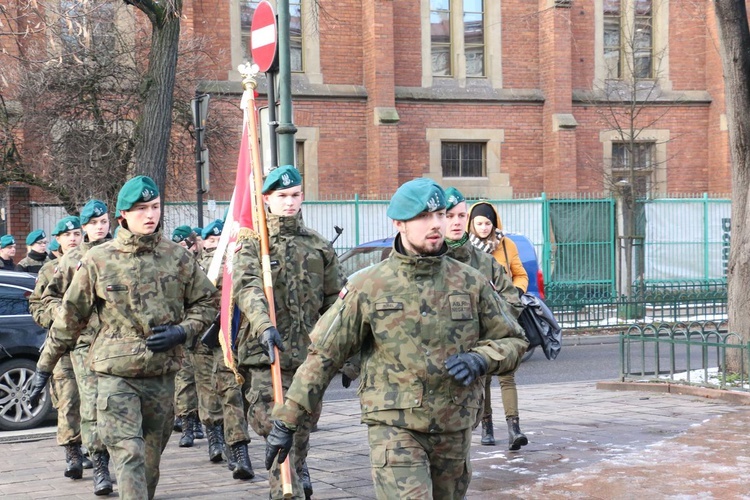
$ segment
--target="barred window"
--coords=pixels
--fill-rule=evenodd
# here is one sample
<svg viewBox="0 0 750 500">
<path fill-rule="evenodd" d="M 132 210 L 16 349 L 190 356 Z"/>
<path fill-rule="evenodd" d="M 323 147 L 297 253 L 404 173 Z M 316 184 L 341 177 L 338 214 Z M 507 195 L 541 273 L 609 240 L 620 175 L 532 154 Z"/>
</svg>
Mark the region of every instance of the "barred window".
<svg viewBox="0 0 750 500">
<path fill-rule="evenodd" d="M 483 142 L 441 142 L 441 160 L 443 177 L 486 177 L 486 144 Z"/>
</svg>

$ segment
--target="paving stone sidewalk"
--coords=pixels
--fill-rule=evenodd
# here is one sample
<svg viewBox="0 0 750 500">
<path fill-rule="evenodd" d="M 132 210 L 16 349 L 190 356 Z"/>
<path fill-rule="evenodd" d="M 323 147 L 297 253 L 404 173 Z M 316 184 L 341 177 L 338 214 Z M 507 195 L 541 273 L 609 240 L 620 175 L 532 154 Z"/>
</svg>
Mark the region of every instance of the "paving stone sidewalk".
<svg viewBox="0 0 750 500">
<path fill-rule="evenodd" d="M 507 451 L 505 422 L 496 421 L 497 447 L 480 446 L 479 430 L 475 431 L 472 450 L 473 477 L 467 499 L 523 498 L 609 498 L 750 499 L 750 477 L 745 473 L 750 462 L 750 408 L 703 398 L 660 393 L 597 390 L 594 383 L 565 383 L 519 387 L 522 428 L 531 442 L 519 452 Z M 373 499 L 365 426 L 361 426 L 358 400 L 326 402 L 318 431 L 312 435 L 308 462 L 315 489 L 314 499 Z M 262 467 L 263 441 L 256 438 L 249 447 L 257 477 L 249 482 L 234 481 L 225 465 L 208 462 L 206 440 L 198 440 L 192 449 L 178 448 L 178 434 L 174 434 L 162 458 L 161 476 L 156 499 L 217 498 L 226 495 L 236 498 L 265 499 L 268 493 L 267 475 Z M 63 477 L 64 456 L 48 431 L 34 442 L 4 442 L 0 432 L 0 499 L 94 498 L 90 471 L 85 471 L 83 480 L 73 481 Z M 494 414 L 502 416 L 499 388 L 494 388 Z"/>
</svg>

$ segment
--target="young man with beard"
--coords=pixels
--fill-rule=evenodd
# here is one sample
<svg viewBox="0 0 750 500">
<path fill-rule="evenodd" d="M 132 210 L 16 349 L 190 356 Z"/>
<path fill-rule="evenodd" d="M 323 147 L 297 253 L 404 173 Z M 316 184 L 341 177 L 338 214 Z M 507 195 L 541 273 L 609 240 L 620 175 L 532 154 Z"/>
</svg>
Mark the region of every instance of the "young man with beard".
<svg viewBox="0 0 750 500">
<path fill-rule="evenodd" d="M 150 177 L 138 176 L 125 183 L 118 194 L 116 211 L 121 219 L 121 227 L 112 242 L 92 248 L 82 258 L 64 297 L 48 338 L 50 355 L 37 365 L 33 394 L 42 391 L 57 358 L 74 347 L 92 315 L 97 314 L 101 323 L 90 347 L 90 367 L 98 376 L 97 423 L 100 438 L 111 454 L 121 498 L 154 498 L 159 478 L 160 458 L 171 434 L 173 417 L 174 375 L 181 363 L 183 344 L 191 345 L 216 316 L 218 298 L 216 290 L 187 250 L 164 238 L 160 229 L 161 200 L 157 186 Z"/>
<path fill-rule="evenodd" d="M 285 404 L 273 409 L 273 428 L 266 442 L 266 468 L 287 458 L 296 429 L 318 405 L 329 382 L 346 360 L 357 353 L 361 355 L 361 379 L 359 391 L 363 421 L 368 427 L 372 473 L 377 499 L 406 498 L 464 498 L 471 476 L 469 457 L 472 430 L 480 407 L 484 375 L 515 370 L 528 343 L 492 285 L 481 273 L 447 256 L 448 249 L 444 241 L 446 204 L 443 189 L 432 181 L 423 177 L 403 184 L 392 197 L 387 213 L 398 232 L 389 258 L 352 276 L 340 293 L 339 298 L 316 325 L 311 336 L 316 340 L 287 392 Z"/>
</svg>

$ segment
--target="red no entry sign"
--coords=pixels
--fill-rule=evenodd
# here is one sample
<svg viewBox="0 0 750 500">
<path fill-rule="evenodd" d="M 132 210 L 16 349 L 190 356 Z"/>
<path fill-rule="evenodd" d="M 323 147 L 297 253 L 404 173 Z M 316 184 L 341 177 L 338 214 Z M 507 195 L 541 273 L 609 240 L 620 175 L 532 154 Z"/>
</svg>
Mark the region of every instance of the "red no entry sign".
<svg viewBox="0 0 750 500">
<path fill-rule="evenodd" d="M 254 13 L 251 25 L 251 52 L 254 63 L 258 65 L 260 72 L 268 72 L 275 60 L 277 45 L 277 32 L 276 17 L 273 8 L 270 3 L 264 0 L 259 3 Z"/>
</svg>

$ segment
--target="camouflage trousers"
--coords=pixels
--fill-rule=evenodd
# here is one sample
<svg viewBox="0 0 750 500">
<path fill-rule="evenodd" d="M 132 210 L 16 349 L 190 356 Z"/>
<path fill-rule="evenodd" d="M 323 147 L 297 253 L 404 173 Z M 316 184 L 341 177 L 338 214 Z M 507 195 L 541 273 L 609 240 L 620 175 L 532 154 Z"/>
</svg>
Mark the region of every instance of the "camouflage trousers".
<svg viewBox="0 0 750 500">
<path fill-rule="evenodd" d="M 519 416 L 518 401 L 518 395 L 515 380 L 514 372 L 498 376 L 501 389 L 501 397 L 506 418 L 515 417 Z M 484 407 L 483 418 L 487 418 L 492 417 L 491 384 L 492 377 L 487 375 L 485 382 Z"/>
<path fill-rule="evenodd" d="M 444 500 L 460 500 L 464 498 L 471 479 L 471 468 L 469 456 L 471 441 L 471 429 L 448 433 L 432 434 L 418 432 L 391 426 L 370 424 L 368 430 L 372 476 L 378 500 L 408 499 L 413 500 L 439 499 Z"/>
<path fill-rule="evenodd" d="M 96 406 L 98 379 L 97 373 L 91 370 L 86 363 L 89 351 L 89 346 L 87 345 L 75 349 L 70 354 L 71 359 L 78 387 L 80 399 L 80 425 L 81 439 L 84 446 L 88 449 L 90 453 L 101 452 L 105 452 L 106 448 L 99 438 L 97 430 L 97 413 Z"/>
<path fill-rule="evenodd" d="M 242 391 L 233 373 L 223 362 L 221 348 L 209 349 L 200 343 L 190 355 L 194 370 L 195 382 L 199 403 L 199 413 L 201 421 L 207 426 L 224 425 L 225 440 L 230 446 L 242 442 L 249 442 L 250 438 L 247 422 L 245 417 Z"/>
<path fill-rule="evenodd" d="M 186 352 L 182 360 L 181 368 L 177 373 L 175 379 L 175 393 L 174 400 L 175 414 L 180 417 L 186 417 L 189 415 L 197 415 L 198 411 L 198 399 L 191 357 Z"/>
<path fill-rule="evenodd" d="M 242 375 L 246 378 L 243 388 L 248 404 L 248 422 L 255 432 L 263 438 L 267 437 L 272 428 L 271 415 L 273 408 L 273 393 L 270 366 L 264 367 L 242 368 Z M 298 428 L 294 435 L 293 447 L 290 451 L 288 462 L 292 465 L 291 470 L 293 493 L 293 499 L 305 499 L 301 483 L 296 471 L 308 455 L 310 431 L 312 422 L 308 414 L 298 422 Z M 283 493 L 279 466 L 275 461 L 273 467 L 269 472 L 270 498 L 275 499 L 283 499 Z M 282 386 L 285 394 L 291 384 L 294 372 L 281 370 Z"/>
<path fill-rule="evenodd" d="M 159 479 L 161 455 L 167 444 L 171 434 L 173 421 L 174 372 L 162 376 L 145 378 L 124 378 L 100 373 L 98 384 L 99 394 L 97 398 L 98 422 L 98 430 L 101 439 L 109 451 L 118 483 L 120 499 L 153 499 Z"/>
<path fill-rule="evenodd" d="M 81 428 L 80 399 L 78 387 L 71 359 L 70 353 L 66 353 L 60 359 L 54 368 L 50 384 L 50 393 L 52 402 L 58 413 L 57 438 L 58 445 L 63 446 L 73 444 L 81 444 Z"/>
</svg>

